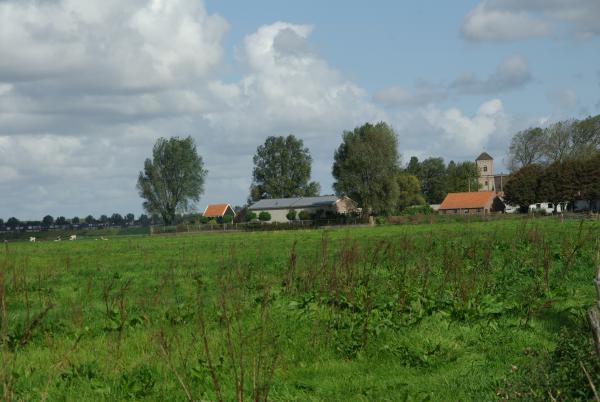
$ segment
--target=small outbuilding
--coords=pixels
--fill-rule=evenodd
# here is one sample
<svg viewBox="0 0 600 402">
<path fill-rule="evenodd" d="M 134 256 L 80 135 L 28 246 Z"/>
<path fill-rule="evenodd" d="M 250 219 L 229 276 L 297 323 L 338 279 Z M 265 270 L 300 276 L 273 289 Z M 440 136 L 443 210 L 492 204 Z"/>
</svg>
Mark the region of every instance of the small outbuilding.
<svg viewBox="0 0 600 402">
<path fill-rule="evenodd" d="M 497 193 L 493 191 L 481 191 L 477 192 L 448 193 L 439 208 L 439 213 L 444 214 L 486 214 L 490 212 L 494 212 L 494 201 L 497 197 Z"/>
<path fill-rule="evenodd" d="M 236 216 L 236 214 L 232 207 L 228 204 L 209 204 L 205 209 L 202 215 L 208 218 L 222 218 L 227 215 L 231 216 L 232 218 Z"/>
</svg>

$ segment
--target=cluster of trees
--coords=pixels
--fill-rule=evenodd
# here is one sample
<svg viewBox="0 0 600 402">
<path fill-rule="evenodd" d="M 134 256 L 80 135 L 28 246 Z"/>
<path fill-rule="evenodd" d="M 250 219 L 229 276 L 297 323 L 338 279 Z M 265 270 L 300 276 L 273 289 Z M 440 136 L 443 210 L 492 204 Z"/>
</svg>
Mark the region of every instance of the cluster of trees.
<svg viewBox="0 0 600 402">
<path fill-rule="evenodd" d="M 531 128 L 515 134 L 510 145 L 509 154 L 512 172 L 504 188 L 506 201 L 514 205 L 518 205 L 525 209 L 531 204 L 541 202 L 551 202 L 555 205 L 560 202 L 579 200 L 585 200 L 589 202 L 600 199 L 600 115 L 581 120 L 571 120 L 561 121 L 544 128 Z"/>
<path fill-rule="evenodd" d="M 593 156 L 554 162 L 546 166 L 539 164 L 530 164 L 523 167 L 511 175 L 504 188 L 505 192 L 505 200 L 510 204 L 520 206 L 524 211 L 532 204 L 539 202 L 551 202 L 555 205 L 561 202 L 572 202 L 576 200 L 587 200 L 590 204 L 595 200 L 600 200 L 600 151 Z"/>
<path fill-rule="evenodd" d="M 15 217 L 8 218 L 6 221 L 0 218 L 0 228 L 7 228 L 30 227 L 49 228 L 71 226 L 79 226 L 83 225 L 90 226 L 98 225 L 115 226 L 136 225 L 147 226 L 151 224 L 156 224 L 161 222 L 161 217 L 157 215 L 149 216 L 143 213 L 136 219 L 133 213 L 129 213 L 124 216 L 118 213 L 114 213 L 111 215 L 102 215 L 98 218 L 89 215 L 84 218 L 74 217 L 69 219 L 62 216 L 55 218 L 50 215 L 44 216 L 42 220 L 38 221 L 32 220 L 26 221 L 22 221 Z"/>
<path fill-rule="evenodd" d="M 547 166 L 553 163 L 569 160 L 584 160 L 593 157 L 600 147 L 600 115 L 581 120 L 567 120 L 558 122 L 545 128 L 534 127 L 519 132 L 513 136 L 509 150 L 509 168 L 513 173 L 523 167 L 536 164 Z"/>
</svg>

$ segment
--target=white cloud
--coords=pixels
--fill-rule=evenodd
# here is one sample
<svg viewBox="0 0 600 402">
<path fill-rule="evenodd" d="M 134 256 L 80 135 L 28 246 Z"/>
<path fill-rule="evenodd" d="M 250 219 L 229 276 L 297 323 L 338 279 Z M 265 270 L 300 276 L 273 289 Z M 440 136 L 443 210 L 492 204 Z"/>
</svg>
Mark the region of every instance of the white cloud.
<svg viewBox="0 0 600 402">
<path fill-rule="evenodd" d="M 426 82 L 418 82 L 413 91 L 396 86 L 386 88 L 377 92 L 373 95 L 373 99 L 388 106 L 420 106 L 445 100 L 449 95 L 447 90 Z"/>
<path fill-rule="evenodd" d="M 565 25 L 573 36 L 580 39 L 587 39 L 600 34 L 600 25 L 598 21 L 600 17 L 600 2 L 593 0 L 483 0 L 465 16 L 461 29 L 462 35 L 467 39 L 473 41 L 510 41 L 531 38 L 548 36 L 555 33 L 560 33 L 561 26 Z"/>
</svg>

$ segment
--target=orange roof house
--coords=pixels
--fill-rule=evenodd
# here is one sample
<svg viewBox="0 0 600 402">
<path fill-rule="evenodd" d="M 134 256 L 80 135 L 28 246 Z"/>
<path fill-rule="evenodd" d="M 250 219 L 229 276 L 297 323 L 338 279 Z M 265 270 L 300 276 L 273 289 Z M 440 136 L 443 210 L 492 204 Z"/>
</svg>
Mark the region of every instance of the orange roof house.
<svg viewBox="0 0 600 402">
<path fill-rule="evenodd" d="M 439 207 L 439 212 L 444 214 L 459 213 L 468 214 L 487 213 L 492 212 L 492 207 L 497 194 L 493 191 L 481 191 L 477 192 L 449 193 Z"/>
<path fill-rule="evenodd" d="M 229 204 L 209 204 L 205 209 L 203 213 L 203 217 L 213 218 L 217 218 L 222 217 L 226 215 L 230 215 L 234 217 L 236 216 L 235 212 Z"/>
</svg>

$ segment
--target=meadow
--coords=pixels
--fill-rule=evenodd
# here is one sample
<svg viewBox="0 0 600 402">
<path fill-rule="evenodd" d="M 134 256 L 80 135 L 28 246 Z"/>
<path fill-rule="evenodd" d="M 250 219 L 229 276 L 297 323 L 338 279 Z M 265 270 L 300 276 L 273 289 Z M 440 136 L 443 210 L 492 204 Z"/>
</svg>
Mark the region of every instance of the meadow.
<svg viewBox="0 0 600 402">
<path fill-rule="evenodd" d="M 590 382 L 600 388 L 600 366 L 594 352 L 585 313 L 596 297 L 592 280 L 598 265 L 600 221 L 559 221 L 551 217 L 480 222 L 389 225 L 375 227 L 263 232 L 186 234 L 162 236 L 115 236 L 106 241 L 82 238 L 75 241 L 9 242 L 0 249 L 0 388 L 3 400 L 169 400 L 382 401 L 591 400 L 594 396 Z"/>
</svg>

